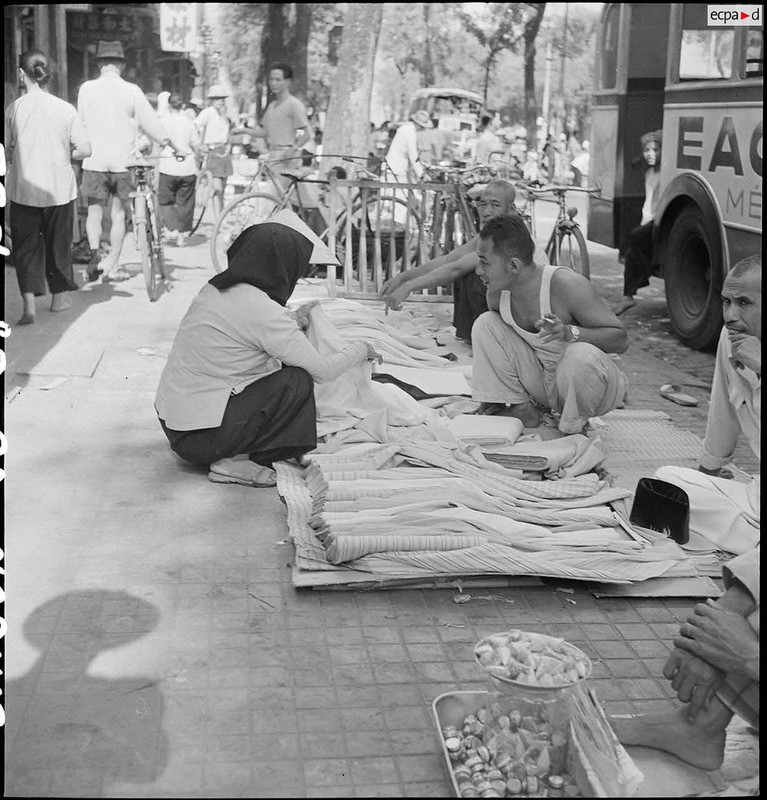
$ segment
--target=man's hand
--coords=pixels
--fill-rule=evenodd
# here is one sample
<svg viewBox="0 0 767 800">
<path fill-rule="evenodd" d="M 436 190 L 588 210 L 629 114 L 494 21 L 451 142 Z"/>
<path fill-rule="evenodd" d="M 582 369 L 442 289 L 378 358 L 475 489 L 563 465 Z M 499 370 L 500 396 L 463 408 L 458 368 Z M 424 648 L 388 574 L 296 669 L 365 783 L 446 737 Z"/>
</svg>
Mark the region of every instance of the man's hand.
<svg viewBox="0 0 767 800">
<path fill-rule="evenodd" d="M 376 351 L 372 345 L 368 342 L 366 342 L 367 352 L 366 360 L 369 362 L 373 362 L 377 361 L 379 364 L 383 364 L 383 356 Z"/>
<path fill-rule="evenodd" d="M 405 283 L 407 278 L 404 272 L 397 275 L 386 280 L 381 291 L 381 298 L 384 299 L 392 292 L 397 289 Z"/>
<path fill-rule="evenodd" d="M 305 331 L 309 325 L 311 309 L 318 304 L 318 300 L 313 300 L 299 307 L 295 311 L 295 318 L 300 330 Z"/>
<path fill-rule="evenodd" d="M 740 333 L 728 333 L 733 361 L 735 362 L 736 366 L 742 365 L 757 373 L 761 374 L 761 343 L 759 339 L 751 335 Z"/>
<path fill-rule="evenodd" d="M 680 635 L 674 639 L 675 646 L 685 650 L 723 671 L 744 674 L 758 681 L 759 641 L 756 632 L 742 615 L 722 608 L 714 601 L 709 599 L 704 603 L 697 604 L 694 613 L 680 628 Z"/>
<path fill-rule="evenodd" d="M 709 701 L 715 694 L 724 678 L 724 673 L 690 652 L 676 648 L 670 655 L 664 667 L 663 676 L 672 682 L 672 687 L 677 693 L 677 697 L 681 702 L 689 704 L 689 718 L 694 718 L 697 713 L 706 706 Z"/>
<path fill-rule="evenodd" d="M 384 298 L 386 309 L 401 310 L 402 304 L 410 294 L 410 290 L 406 284 L 405 284 L 387 294 Z"/>
<path fill-rule="evenodd" d="M 572 338 L 571 326 L 562 322 L 555 314 L 544 315 L 544 316 L 535 323 L 536 328 L 540 331 L 538 335 L 542 342 L 546 343 L 557 340 L 565 342 L 569 342 Z"/>
</svg>

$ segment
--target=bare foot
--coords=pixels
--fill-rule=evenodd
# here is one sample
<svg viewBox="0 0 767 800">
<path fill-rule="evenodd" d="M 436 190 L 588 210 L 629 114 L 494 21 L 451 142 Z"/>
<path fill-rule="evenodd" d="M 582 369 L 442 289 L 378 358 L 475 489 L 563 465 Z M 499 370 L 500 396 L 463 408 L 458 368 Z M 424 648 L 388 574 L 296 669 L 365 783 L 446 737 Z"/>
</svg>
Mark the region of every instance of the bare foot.
<svg viewBox="0 0 767 800">
<path fill-rule="evenodd" d="M 57 312 L 65 310 L 71 307 L 72 303 L 71 297 L 69 296 L 68 292 L 53 293 L 50 310 L 53 312 Z"/>
<path fill-rule="evenodd" d="M 632 307 L 636 305 L 635 300 L 630 296 L 624 296 L 620 302 L 613 308 L 613 310 L 616 316 L 619 316 Z"/>
<path fill-rule="evenodd" d="M 652 715 L 610 716 L 610 722 L 619 740 L 625 745 L 636 745 L 654 748 L 673 754 L 690 765 L 708 770 L 718 769 L 723 762 L 727 722 L 730 718 L 725 715 L 719 718 L 714 714 L 702 714 L 693 722 L 689 720 L 686 709 L 678 709 L 664 713 Z"/>
<path fill-rule="evenodd" d="M 532 403 L 527 402 L 515 405 L 510 405 L 503 416 L 510 416 L 519 419 L 523 424 L 524 428 L 537 428 L 541 423 L 541 414 Z"/>
<path fill-rule="evenodd" d="M 31 314 L 28 312 L 24 312 L 22 316 L 16 324 L 19 325 L 25 325 L 34 324 L 35 320 L 35 314 Z"/>
<path fill-rule="evenodd" d="M 250 461 L 246 454 L 234 457 L 221 459 L 210 464 L 209 481 L 223 483 L 237 483 L 261 488 L 272 487 L 276 485 L 276 474 L 274 470 L 268 467 L 262 466 Z"/>
</svg>

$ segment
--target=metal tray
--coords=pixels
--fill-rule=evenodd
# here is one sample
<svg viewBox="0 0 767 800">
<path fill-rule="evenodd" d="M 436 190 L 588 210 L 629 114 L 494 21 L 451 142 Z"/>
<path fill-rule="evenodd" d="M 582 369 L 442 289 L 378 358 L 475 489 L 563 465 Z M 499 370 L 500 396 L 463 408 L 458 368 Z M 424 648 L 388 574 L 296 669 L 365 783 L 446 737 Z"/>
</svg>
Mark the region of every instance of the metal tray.
<svg viewBox="0 0 767 800">
<path fill-rule="evenodd" d="M 443 728 L 450 725 L 459 726 L 466 715 L 474 713 L 489 702 L 488 698 L 497 696 L 497 693 L 486 691 L 461 691 L 442 694 L 433 701 L 432 708 L 443 757 L 455 797 L 461 796 L 453 771 L 442 733 Z M 568 747 L 568 769 L 580 791 L 582 797 L 602 797 L 607 795 L 599 787 L 595 787 L 589 779 L 586 768 L 578 759 L 580 749 L 576 747 Z"/>
</svg>

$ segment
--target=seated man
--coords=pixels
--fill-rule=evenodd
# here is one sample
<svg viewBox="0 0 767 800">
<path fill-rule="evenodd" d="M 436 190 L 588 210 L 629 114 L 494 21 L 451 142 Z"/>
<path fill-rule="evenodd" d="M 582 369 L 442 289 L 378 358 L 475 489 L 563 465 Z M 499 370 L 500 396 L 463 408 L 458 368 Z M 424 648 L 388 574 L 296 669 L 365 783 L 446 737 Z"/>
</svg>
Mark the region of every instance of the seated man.
<svg viewBox="0 0 767 800">
<path fill-rule="evenodd" d="M 663 676 L 671 680 L 678 697 L 687 707 L 656 714 L 611 718 L 611 725 L 623 744 L 648 746 L 670 752 L 691 765 L 710 770 L 717 769 L 723 762 L 726 728 L 735 712 L 758 731 L 759 723 L 759 622 L 760 592 L 759 588 L 760 548 L 755 549 L 733 559 L 722 569 L 726 592 L 717 600 L 698 604 L 693 614 L 681 628 L 674 642 L 675 648 L 664 665 Z"/>
<path fill-rule="evenodd" d="M 457 337 L 471 342 L 471 332 L 474 321 L 487 310 L 485 286 L 476 274 L 478 236 L 445 255 L 431 260 L 419 267 L 402 273 L 390 279 L 384 284 L 381 296 L 385 301 L 387 307 L 397 311 L 411 292 L 427 288 L 435 288 L 453 283 L 454 316 L 453 321 Z M 499 215 L 506 215 L 514 211 L 515 188 L 508 180 L 492 180 L 482 191 L 478 205 L 482 224 Z"/>
<path fill-rule="evenodd" d="M 541 420 L 541 410 L 551 410 L 560 415 L 558 427 L 563 434 L 581 433 L 592 416 L 603 414 L 621 405 L 626 397 L 628 381 L 614 361 L 606 354 L 624 352 L 628 345 L 627 333 L 622 323 L 606 305 L 588 279 L 566 267 L 536 264 L 533 258 L 533 241 L 523 219 L 518 216 L 503 216 L 490 220 L 480 231 L 477 252 L 479 260 L 478 274 L 487 286 L 488 311 L 477 318 L 472 331 L 474 354 L 472 387 L 474 399 L 483 403 L 478 413 L 507 415 L 519 418 L 526 427 L 537 427 Z"/>
<path fill-rule="evenodd" d="M 722 291 L 724 326 L 719 339 L 707 425 L 699 471 L 680 467 L 665 466 L 656 471 L 656 477 L 675 484 L 687 492 L 690 503 L 690 529 L 728 552 L 740 554 L 752 549 L 760 541 L 759 476 L 743 481 L 731 479 L 732 473 L 726 465 L 733 455 L 739 435 L 743 433 L 755 455 L 760 458 L 761 364 L 761 254 L 742 259 L 726 276 Z"/>
</svg>

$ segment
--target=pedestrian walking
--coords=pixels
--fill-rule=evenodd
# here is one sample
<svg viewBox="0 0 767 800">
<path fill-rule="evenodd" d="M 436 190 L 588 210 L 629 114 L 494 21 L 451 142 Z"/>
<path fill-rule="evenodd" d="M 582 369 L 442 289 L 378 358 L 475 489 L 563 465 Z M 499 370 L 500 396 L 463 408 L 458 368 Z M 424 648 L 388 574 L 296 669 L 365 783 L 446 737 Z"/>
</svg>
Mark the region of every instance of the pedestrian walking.
<svg viewBox="0 0 767 800">
<path fill-rule="evenodd" d="M 91 253 L 87 273 L 88 281 L 94 281 L 104 272 L 103 282 L 124 280 L 131 275 L 119 272 L 119 261 L 126 232 L 126 210 L 129 204 L 132 185 L 127 165 L 139 159 L 139 129 L 163 146 L 169 145 L 171 140 L 143 92 L 137 85 L 124 80 L 122 76 L 126 63 L 122 44 L 117 41 L 100 41 L 97 48 L 96 60 L 100 68 L 100 76 L 81 85 L 78 96 L 78 109 L 93 147 L 93 155 L 83 161 L 82 192 L 88 203 L 87 232 Z M 111 212 L 110 253 L 100 265 L 98 249 L 105 205 Z"/>
<path fill-rule="evenodd" d="M 159 163 L 159 185 L 158 198 L 163 226 L 168 229 L 170 236 L 175 237 L 178 246 L 183 247 L 194 225 L 193 219 L 195 202 L 196 170 L 195 154 L 199 148 L 199 139 L 196 126 L 183 112 L 183 101 L 179 93 L 172 93 L 168 99 L 168 110 L 164 118 L 164 125 L 173 142 L 187 155 L 181 161 L 170 148 L 166 147 L 161 151 Z"/>
<path fill-rule="evenodd" d="M 89 156 L 92 150 L 84 127 L 74 106 L 48 93 L 51 71 L 47 56 L 39 49 L 22 53 L 19 62 L 19 78 L 26 92 L 5 110 L 5 140 L 7 167 L 6 191 L 10 204 L 10 221 L 14 264 L 23 301 L 23 314 L 17 324 L 31 324 L 35 322 L 36 308 L 35 297 L 46 294 L 46 284 L 52 295 L 51 311 L 63 311 L 72 304 L 68 292 L 78 289 L 73 277 L 72 247 L 77 186 L 71 160 Z"/>
<path fill-rule="evenodd" d="M 231 122 L 227 116 L 225 100 L 229 95 L 225 88 L 219 84 L 213 84 L 206 95 L 211 104 L 201 112 L 194 121 L 200 137 L 204 159 L 203 168 L 210 172 L 212 179 L 212 200 L 214 215 L 219 216 L 223 208 L 227 178 L 233 174 L 233 164 L 230 149 Z"/>
</svg>

